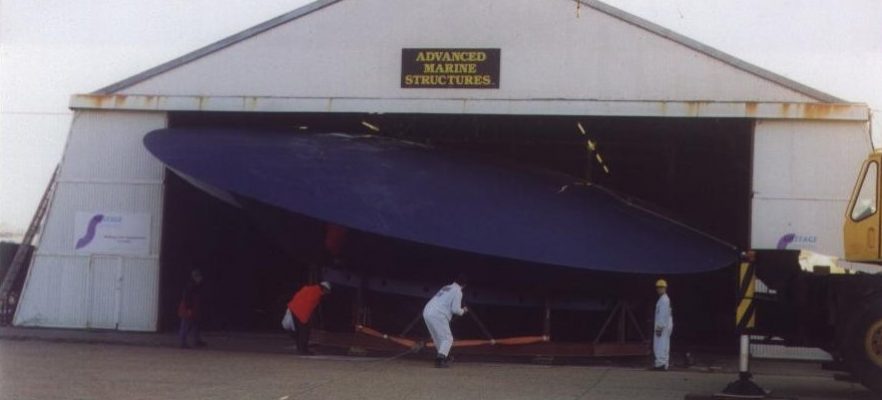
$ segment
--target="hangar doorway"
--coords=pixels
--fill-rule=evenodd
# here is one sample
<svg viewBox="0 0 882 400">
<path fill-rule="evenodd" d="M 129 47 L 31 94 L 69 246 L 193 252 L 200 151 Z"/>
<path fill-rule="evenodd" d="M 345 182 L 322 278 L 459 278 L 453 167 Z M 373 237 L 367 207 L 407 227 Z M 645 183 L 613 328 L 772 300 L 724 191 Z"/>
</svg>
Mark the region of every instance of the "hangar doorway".
<svg viewBox="0 0 882 400">
<path fill-rule="evenodd" d="M 652 118 L 396 114 L 269 114 L 263 113 L 170 113 L 170 128 L 211 127 L 277 130 L 300 134 L 306 132 L 368 133 L 427 143 L 440 148 L 478 153 L 563 172 L 611 188 L 664 215 L 745 249 L 749 241 L 753 120 L 740 119 Z M 294 289 L 309 279 L 323 239 L 324 223 L 255 203 L 244 209 L 231 206 L 170 172 L 166 191 L 162 259 L 163 287 L 161 319 L 165 328 L 175 327 L 174 309 L 189 268 L 202 268 L 212 285 L 208 329 L 243 330 L 275 330 L 285 303 Z M 730 290 L 732 282 L 726 270 L 706 276 L 681 279 L 688 288 L 676 301 L 682 336 L 697 335 L 710 339 L 730 330 L 734 297 L 719 296 L 720 289 Z M 416 252 L 424 257 L 447 258 L 464 264 L 476 260 L 465 255 L 357 234 L 354 242 L 371 243 L 370 248 L 386 248 L 382 254 Z M 327 328 L 351 331 L 355 290 L 342 290 L 324 305 L 321 312 L 335 317 L 320 317 Z M 601 312 L 597 322 L 586 322 L 583 313 L 555 319 L 560 326 L 553 327 L 556 338 L 585 341 L 603 320 Z M 595 142 L 609 172 L 585 148 L 586 136 Z M 403 319 L 375 314 L 378 323 L 396 329 Z M 392 309 L 403 301 L 393 297 L 373 298 L 374 302 Z M 500 311 L 494 325 L 506 325 L 506 316 L 524 313 Z M 440 285 L 450 279 L 442 273 L 431 278 Z M 622 291 L 631 291 L 626 277 L 619 282 Z M 690 301 L 708 297 L 719 298 L 719 302 Z M 401 312 L 410 314 L 417 305 L 409 304 Z M 513 274 L 527 269 L 512 268 Z M 651 290 L 645 304 L 653 300 Z M 541 321 L 539 314 L 529 320 Z"/>
</svg>

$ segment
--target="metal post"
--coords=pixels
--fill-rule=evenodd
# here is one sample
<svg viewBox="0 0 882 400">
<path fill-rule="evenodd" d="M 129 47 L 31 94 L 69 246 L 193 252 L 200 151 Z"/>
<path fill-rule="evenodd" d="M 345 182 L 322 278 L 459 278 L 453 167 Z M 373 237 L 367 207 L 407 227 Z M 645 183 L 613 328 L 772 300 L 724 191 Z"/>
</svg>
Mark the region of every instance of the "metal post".
<svg viewBox="0 0 882 400">
<path fill-rule="evenodd" d="M 599 331 L 595 338 L 593 342 L 594 344 L 598 344 L 605 333 L 609 325 L 613 319 L 616 315 L 620 307 L 622 307 L 622 303 L 620 300 L 615 306 L 612 310 Z"/>
<path fill-rule="evenodd" d="M 620 310 L 618 321 L 617 340 L 619 344 L 625 343 L 626 337 L 626 314 L 628 307 L 627 302 L 623 301 L 622 306 Z"/>
<path fill-rule="evenodd" d="M 740 335 L 740 348 L 739 371 L 740 374 L 749 373 L 749 336 L 744 334 Z"/>
<path fill-rule="evenodd" d="M 740 339 L 739 370 L 738 380 L 729 384 L 717 397 L 724 398 L 755 399 L 765 399 L 769 393 L 753 382 L 749 369 L 749 348 L 750 342 L 749 331 L 755 327 L 755 314 L 753 300 L 756 281 L 753 251 L 742 255 L 743 259 L 738 269 L 737 279 L 738 295 L 738 305 L 736 311 L 736 327 L 741 332 Z"/>
</svg>

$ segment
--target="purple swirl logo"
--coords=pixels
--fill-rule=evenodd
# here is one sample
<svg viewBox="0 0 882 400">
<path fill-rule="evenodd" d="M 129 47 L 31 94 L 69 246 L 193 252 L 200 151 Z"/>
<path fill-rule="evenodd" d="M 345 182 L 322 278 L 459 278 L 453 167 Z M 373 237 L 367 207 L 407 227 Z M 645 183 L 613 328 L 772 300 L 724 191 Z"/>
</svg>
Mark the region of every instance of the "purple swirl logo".
<svg viewBox="0 0 882 400">
<path fill-rule="evenodd" d="M 79 238 L 76 243 L 75 249 L 81 249 L 83 248 L 92 242 L 95 236 L 97 225 L 104 220 L 104 214 L 95 214 L 90 220 L 86 231 L 83 237 Z"/>
<path fill-rule="evenodd" d="M 783 250 L 790 248 L 803 249 L 809 249 L 813 248 L 818 244 L 819 240 L 817 236 L 795 233 L 788 233 L 780 237 L 776 249 Z"/>
<path fill-rule="evenodd" d="M 779 240 L 777 245 L 777 249 L 782 250 L 787 249 L 788 245 L 790 245 L 794 240 L 796 236 L 795 233 L 790 233 L 783 235 Z"/>
</svg>

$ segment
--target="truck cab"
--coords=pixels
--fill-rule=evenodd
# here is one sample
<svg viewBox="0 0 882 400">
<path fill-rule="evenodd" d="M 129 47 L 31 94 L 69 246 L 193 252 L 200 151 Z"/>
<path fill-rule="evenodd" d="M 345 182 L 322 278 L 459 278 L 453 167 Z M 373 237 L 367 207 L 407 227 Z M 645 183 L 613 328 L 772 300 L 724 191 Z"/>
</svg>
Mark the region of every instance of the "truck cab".
<svg viewBox="0 0 882 400">
<path fill-rule="evenodd" d="M 879 263 L 882 259 L 880 252 L 880 222 L 882 222 L 882 215 L 879 211 L 880 179 L 880 167 L 882 167 L 882 153 L 877 152 L 870 155 L 864 162 L 851 196 L 844 220 L 844 239 L 845 259 L 849 261 L 860 262 Z"/>
<path fill-rule="evenodd" d="M 878 274 L 859 274 L 828 279 L 826 283 L 837 305 L 831 308 L 834 317 L 838 352 L 852 373 L 864 384 L 878 393 L 882 393 L 882 275 Z M 882 213 L 879 209 L 880 199 L 880 180 L 882 176 L 882 152 L 874 152 L 867 157 L 862 166 L 850 198 L 849 204 L 844 216 L 843 235 L 846 262 L 882 264 L 880 226 L 882 222 Z"/>
</svg>

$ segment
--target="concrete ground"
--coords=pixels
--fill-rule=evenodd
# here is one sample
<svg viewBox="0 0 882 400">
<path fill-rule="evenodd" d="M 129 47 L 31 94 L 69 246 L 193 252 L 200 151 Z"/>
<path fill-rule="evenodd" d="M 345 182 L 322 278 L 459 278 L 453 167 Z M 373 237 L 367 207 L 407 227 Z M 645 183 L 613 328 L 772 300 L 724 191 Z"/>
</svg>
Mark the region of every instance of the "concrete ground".
<svg viewBox="0 0 882 400">
<path fill-rule="evenodd" d="M 662 373 L 616 366 L 544 366 L 524 364 L 461 362 L 446 370 L 433 369 L 425 360 L 368 358 L 333 356 L 302 357 L 282 352 L 255 352 L 212 348 L 195 350 L 181 350 L 173 347 L 8 339 L 0 340 L 0 399 L 267 399 L 274 400 L 307 399 L 682 399 L 689 393 L 714 393 L 735 377 L 729 372 L 702 372 L 698 370 L 681 370 Z M 756 380 L 769 389 L 774 389 L 776 395 L 804 399 L 870 399 L 875 397 L 859 385 L 832 380 L 832 373 L 820 370 L 815 363 L 759 363 Z"/>
</svg>

